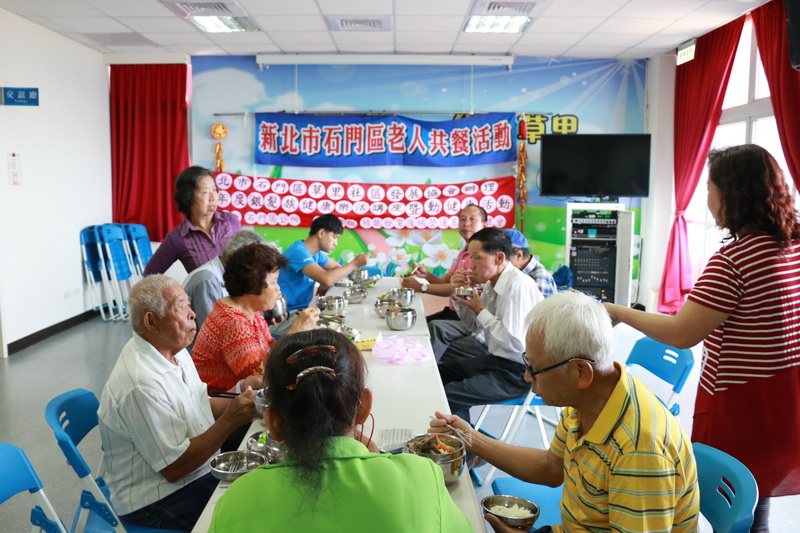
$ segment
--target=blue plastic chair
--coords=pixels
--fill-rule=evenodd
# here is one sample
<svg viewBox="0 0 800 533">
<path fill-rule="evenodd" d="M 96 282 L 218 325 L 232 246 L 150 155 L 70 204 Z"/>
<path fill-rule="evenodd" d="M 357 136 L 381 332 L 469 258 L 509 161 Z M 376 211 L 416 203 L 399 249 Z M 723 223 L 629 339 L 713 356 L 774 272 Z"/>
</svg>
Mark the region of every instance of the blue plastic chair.
<svg viewBox="0 0 800 533">
<path fill-rule="evenodd" d="M 556 487 L 528 483 L 512 477 L 497 478 L 491 485 L 494 495 L 510 495 L 524 498 L 537 504 L 540 508 L 540 515 L 536 522 L 536 527 L 561 524 L 562 520 L 560 507 L 563 489 L 563 485 Z"/>
<path fill-rule="evenodd" d="M 130 251 L 133 259 L 134 267 L 139 276 L 143 276 L 144 269 L 152 256 L 152 247 L 147 228 L 141 224 L 122 224 L 128 239 Z"/>
<path fill-rule="evenodd" d="M 30 520 L 34 530 L 38 529 L 49 533 L 66 533 L 66 529 L 54 510 L 43 489 L 43 485 L 23 450 L 8 443 L 0 443 L 0 493 L 0 505 L 17 494 L 26 491 L 31 492 L 37 504 L 32 508 Z"/>
<path fill-rule="evenodd" d="M 526 396 L 511 400 L 494 404 L 485 405 L 474 426 L 478 430 L 491 437 L 497 438 L 481 428 L 491 406 L 496 405 L 515 406 L 510 415 L 498 440 L 505 442 L 510 442 L 521 424 L 525 414 L 530 413 L 536 417 L 544 450 L 549 448 L 549 443 L 544 425 L 545 421 L 554 426 L 556 425 L 557 421 L 542 415 L 540 408 L 546 406 L 540 397 L 529 391 Z M 497 470 L 492 464 L 484 477 L 474 469 L 470 471 L 475 484 L 480 486 L 490 482 Z"/>
<path fill-rule="evenodd" d="M 94 478 L 90 469 L 77 448 L 80 443 L 87 434 L 98 425 L 97 411 L 99 406 L 99 401 L 93 392 L 83 389 L 77 389 L 63 393 L 51 400 L 45 408 L 45 420 L 53 430 L 58 444 L 69 464 L 78 476 L 84 487 L 80 500 L 80 504 L 72 523 L 71 532 L 108 532 L 151 533 L 173 531 L 142 527 L 133 524 L 123 523 L 116 513 L 110 500 L 109 491 L 101 474 Z"/>
<path fill-rule="evenodd" d="M 664 403 L 676 417 L 680 414 L 680 406 L 675 400 L 685 385 L 694 363 L 694 357 L 691 349 L 678 349 L 647 337 L 643 337 L 636 342 L 626 361 L 626 366 L 638 365 L 668 383 L 672 386 L 672 392 L 668 400 Z"/>
<path fill-rule="evenodd" d="M 717 449 L 701 443 L 694 443 L 693 448 L 696 461 L 700 494 L 700 512 L 710 523 L 716 533 L 748 533 L 754 521 L 754 512 L 758 499 L 758 489 L 755 479 L 747 467 L 734 457 Z"/>
</svg>

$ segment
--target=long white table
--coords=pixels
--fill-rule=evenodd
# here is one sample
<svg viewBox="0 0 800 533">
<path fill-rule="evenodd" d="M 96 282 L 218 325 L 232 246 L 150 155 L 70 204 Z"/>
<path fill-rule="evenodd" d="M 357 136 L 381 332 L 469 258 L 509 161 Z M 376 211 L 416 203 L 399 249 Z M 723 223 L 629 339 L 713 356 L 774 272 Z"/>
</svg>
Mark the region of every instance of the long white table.
<svg viewBox="0 0 800 533">
<path fill-rule="evenodd" d="M 373 412 L 376 433 L 382 429 L 411 429 L 415 434 L 424 433 L 429 426 L 429 417 L 437 410 L 449 414 L 449 408 L 434 359 L 413 365 L 392 365 L 374 360 L 371 352 L 364 352 L 368 372 L 367 385 L 373 392 Z M 346 313 L 345 324 L 365 332 L 380 331 L 384 338 L 398 333 L 412 336 L 429 345 L 428 331 L 421 298 L 416 294 L 414 306 L 417 311 L 417 324 L 409 331 L 391 331 L 375 313 L 373 305 L 377 297 L 390 288 L 399 286 L 398 278 L 383 278 L 375 287 L 368 290 L 368 296 L 364 302 L 350 305 Z M 460 479 L 447 489 L 456 504 L 471 522 L 474 532 L 486 533 L 485 524 L 468 471 L 465 469 Z M 215 504 L 229 484 L 222 484 L 215 491 L 192 533 L 205 533 L 208 529 Z M 247 435 L 265 429 L 262 421 L 255 421 Z M 330 294 L 340 294 L 336 288 L 332 288 Z"/>
</svg>

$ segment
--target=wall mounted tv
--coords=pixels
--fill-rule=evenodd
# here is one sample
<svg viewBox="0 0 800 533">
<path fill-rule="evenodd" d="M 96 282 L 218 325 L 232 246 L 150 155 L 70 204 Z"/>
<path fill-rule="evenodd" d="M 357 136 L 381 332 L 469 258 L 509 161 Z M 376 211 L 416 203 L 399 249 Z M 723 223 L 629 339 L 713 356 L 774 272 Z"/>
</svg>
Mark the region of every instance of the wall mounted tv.
<svg viewBox="0 0 800 533">
<path fill-rule="evenodd" d="M 557 135 L 549 134 L 540 138 L 540 195 L 545 196 L 570 197 L 578 196 L 601 197 L 648 197 L 649 191 L 651 134 L 589 134 Z"/>
</svg>

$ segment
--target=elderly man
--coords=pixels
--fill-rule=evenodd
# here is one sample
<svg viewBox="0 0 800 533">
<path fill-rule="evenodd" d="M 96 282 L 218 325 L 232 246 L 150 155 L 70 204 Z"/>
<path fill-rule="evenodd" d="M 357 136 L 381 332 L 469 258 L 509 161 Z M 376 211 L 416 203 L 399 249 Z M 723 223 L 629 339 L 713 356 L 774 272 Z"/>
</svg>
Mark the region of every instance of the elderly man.
<svg viewBox="0 0 800 533">
<path fill-rule="evenodd" d="M 455 416 L 436 413 L 437 419 L 431 422 L 431 432 L 448 432 L 445 422 L 471 435 L 469 451 L 514 476 L 526 481 L 556 487 L 562 484 L 561 524 L 551 524 L 553 531 L 625 531 L 629 532 L 678 531 L 696 531 L 699 512 L 699 493 L 696 468 L 690 441 L 676 419 L 647 387 L 612 359 L 613 337 L 611 320 L 604 307 L 583 293 L 569 291 L 556 294 L 535 307 L 528 318 L 529 325 L 525 339 L 525 379 L 546 404 L 565 407 L 549 450 L 520 447 L 497 441 L 473 430 L 469 424 Z M 492 516 L 486 515 L 496 532 L 517 532 Z"/>
<path fill-rule="evenodd" d="M 195 320 L 198 333 L 205 319 L 213 308 L 215 302 L 228 294 L 224 284 L 223 276 L 226 264 L 233 253 L 240 248 L 253 243 L 259 243 L 266 244 L 265 238 L 251 230 L 240 230 L 232 235 L 226 242 L 222 255 L 214 258 L 191 272 L 183 282 L 183 287 L 190 299 L 191 306 L 196 315 Z M 194 341 L 186 348 L 190 353 L 194 342 Z"/>
<path fill-rule="evenodd" d="M 526 394 L 528 387 L 523 379 L 524 368 L 521 361 L 523 350 L 524 317 L 543 297 L 533 280 L 512 265 L 508 259 L 511 253 L 511 242 L 500 229 L 486 228 L 475 233 L 467 244 L 471 262 L 471 275 L 477 283 L 485 283 L 482 295 L 467 300 L 454 294 L 453 298 L 460 321 L 438 320 L 430 324 L 431 340 L 438 362 L 438 366 L 451 411 L 468 420 L 470 406 L 506 401 Z"/>
<path fill-rule="evenodd" d="M 98 414 L 103 453 L 102 464 L 116 510 L 124 521 L 148 527 L 191 531 L 217 484 L 210 472 L 208 462 L 231 432 L 255 418 L 253 386 L 260 386 L 257 378 L 245 383 L 246 391 L 233 400 L 209 398 L 186 349 L 196 333 L 195 317 L 185 292 L 175 280 L 162 275 L 151 275 L 136 284 L 128 295 L 133 337 L 125 346 L 102 392 Z"/>
<path fill-rule="evenodd" d="M 461 210 L 459 217 L 458 231 L 465 243 L 465 247 L 461 250 L 450 268 L 443 277 L 436 276 L 431 273 L 421 264 L 415 262 L 413 272 L 414 276 L 423 278 L 429 283 L 423 284 L 413 277 L 406 277 L 401 279 L 401 285 L 419 292 L 440 296 L 450 296 L 455 286 L 451 281 L 452 276 L 457 273 L 464 273 L 470 270 L 470 258 L 466 244 L 474 234 L 487 226 L 488 216 L 485 210 L 477 204 L 471 204 Z M 440 312 L 425 317 L 429 323 L 435 320 L 459 320 L 454 306 L 452 302 Z"/>
<path fill-rule="evenodd" d="M 559 291 L 552 275 L 537 259 L 533 257 L 528 248 L 529 245 L 526 237 L 520 232 L 514 229 L 505 229 L 504 232 L 509 238 L 512 244 L 512 255 L 509 259 L 513 265 L 531 277 L 536 283 L 538 288 L 545 298 L 549 297 Z"/>
</svg>

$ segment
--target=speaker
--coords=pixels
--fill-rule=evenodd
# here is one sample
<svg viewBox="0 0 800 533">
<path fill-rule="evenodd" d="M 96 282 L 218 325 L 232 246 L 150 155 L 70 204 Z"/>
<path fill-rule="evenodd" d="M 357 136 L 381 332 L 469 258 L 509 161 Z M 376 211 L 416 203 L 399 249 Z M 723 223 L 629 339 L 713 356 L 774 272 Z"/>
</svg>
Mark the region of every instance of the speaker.
<svg viewBox="0 0 800 533">
<path fill-rule="evenodd" d="M 800 0 L 783 0 L 785 8 L 787 21 L 787 38 L 789 46 L 790 60 L 793 68 L 800 71 Z"/>
</svg>

